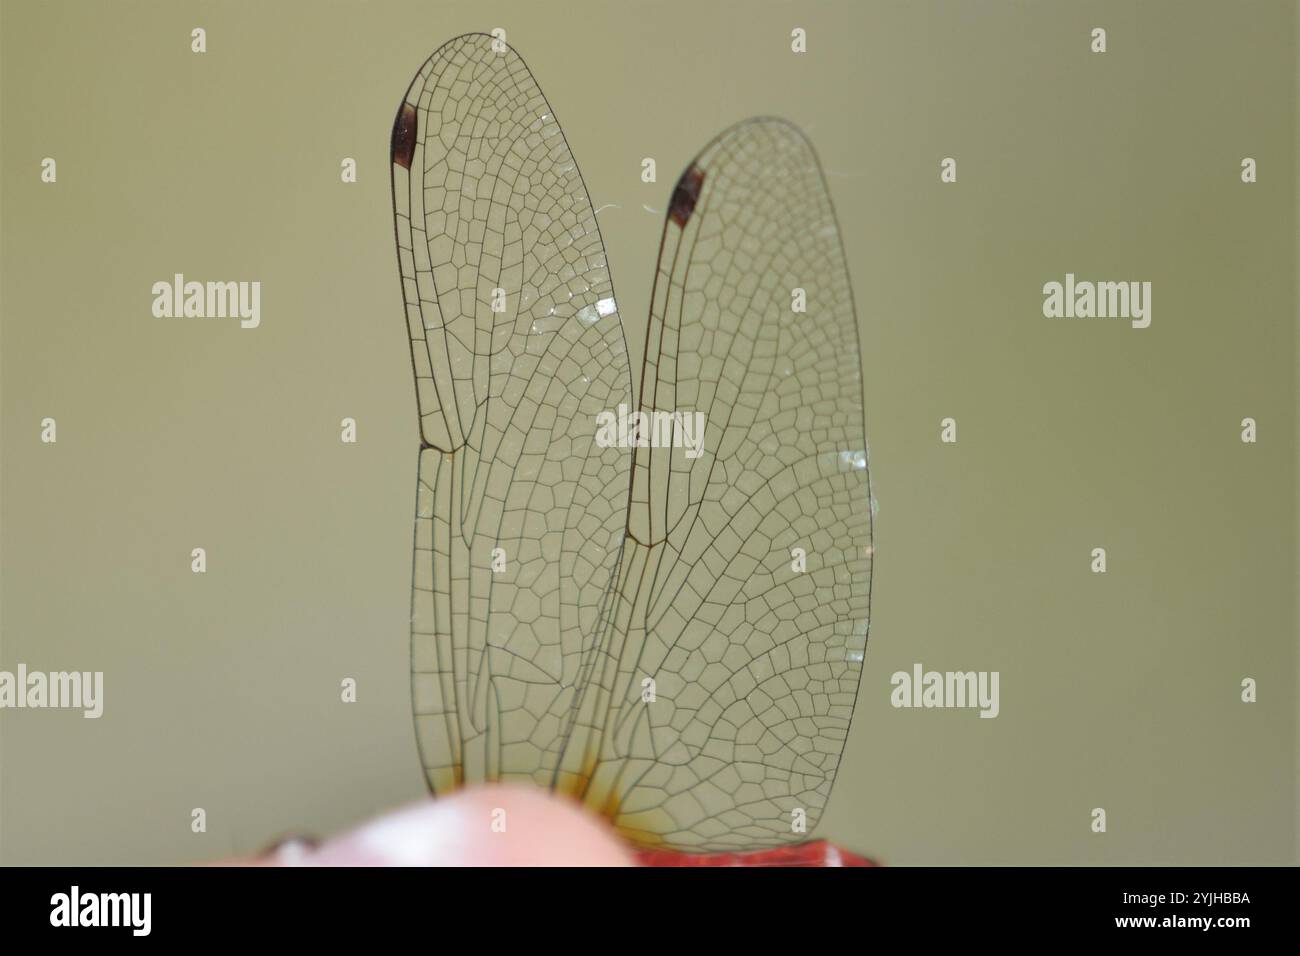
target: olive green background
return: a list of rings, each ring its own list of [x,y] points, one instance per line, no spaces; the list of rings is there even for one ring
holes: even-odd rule
[[[176,863],[253,849],[288,831],[326,832],[424,792],[409,713],[408,614],[417,427],[390,211],[387,135],[405,87],[428,53],[456,34],[504,27],[554,107],[599,212],[633,361],[638,363],[663,212],[677,172],[720,129],[751,114],[780,114],[802,125],[820,152],[840,218],[859,310],[877,527],[872,624],[853,729],[820,834],[889,863],[1280,863],[1295,860],[1296,12],[1294,3],[559,3],[316,2],[2,2],[2,431],[0,668],[104,670],[107,712],[0,711],[0,861],[11,863]],[[919,661],[930,669],[1001,671],[1001,716],[891,708],[889,676]],[[261,280],[263,324],[152,318],[150,285],[177,272],[201,280]],[[1153,282],[1153,324],[1043,318],[1041,286],[1065,275]],[[1109,53],[1089,53],[1091,27],[1107,28]],[[359,444],[339,442],[342,417],[359,420]],[[1089,573],[1090,550],[1108,548],[1109,573]],[[1239,442],[1242,417],[1258,419],[1259,444]],[[959,443],[938,442],[942,417],[957,418]],[[58,444],[38,441],[42,417],[58,419]],[[1241,157],[1259,161],[1259,183],[1240,183]],[[1259,703],[1239,702],[1244,676],[1259,680]],[[958,183],[940,184],[939,161],[957,158]],[[190,550],[207,548],[208,574],[190,573]],[[359,702],[340,703],[340,680],[357,678]],[[342,158],[358,160],[359,183],[340,183]],[[39,182],[44,156],[58,160],[58,184]],[[190,808],[207,809],[208,833],[190,832]],[[794,26],[808,29],[808,53],[789,52]],[[189,52],[193,27],[208,30],[208,53]],[[640,183],[644,156],[657,158],[659,182]],[[1090,832],[1091,808],[1107,809],[1108,833]]]

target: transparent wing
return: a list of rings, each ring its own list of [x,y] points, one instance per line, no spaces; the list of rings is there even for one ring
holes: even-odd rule
[[[630,384],[625,344],[603,246],[586,189],[555,116],[521,58],[485,35],[465,35],[446,44],[428,58],[408,90],[394,123],[391,166],[396,237],[419,409],[421,439],[412,592],[412,690],[419,750],[431,788],[439,792],[465,782],[518,778],[551,785],[583,669],[623,543],[630,464],[626,451],[595,446],[595,415],[629,402]]]
[[[841,756],[859,683],[870,601],[872,523],[856,320],[846,265],[828,190],[813,150],[795,126],[762,118],[729,129],[703,151],[678,182],[665,223],[641,381],[639,446],[635,450],[627,542],[618,573],[617,606],[583,676],[575,726],[556,777],[559,788],[580,793],[640,843],[694,851],[752,850],[805,840],[824,807]],[[661,444],[673,428],[659,413],[704,412],[703,454]],[[806,312],[797,312],[799,289],[806,298]]]

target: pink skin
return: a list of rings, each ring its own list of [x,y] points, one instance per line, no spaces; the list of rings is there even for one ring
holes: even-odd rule
[[[611,827],[570,800],[538,789],[513,784],[470,788],[446,797],[413,803],[330,838],[314,848],[300,842],[288,842],[265,856],[222,861],[226,865],[287,866],[627,866],[637,864],[632,852]]]

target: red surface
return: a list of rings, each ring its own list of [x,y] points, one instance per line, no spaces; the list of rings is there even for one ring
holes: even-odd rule
[[[640,850],[636,855],[641,865],[663,867],[694,866],[787,867],[872,867],[880,865],[867,858],[839,848],[824,840],[817,840],[789,847],[737,853],[696,854],[665,850]]]

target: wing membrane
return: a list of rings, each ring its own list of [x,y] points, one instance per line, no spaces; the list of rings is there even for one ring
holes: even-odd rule
[[[391,143],[395,227],[419,410],[420,442],[412,600],[412,690],[422,764],[435,792],[469,782],[521,778],[580,796],[640,843],[693,851],[744,850],[800,841],[818,819],[835,776],[858,686],[870,602],[871,518],[856,320],[838,228],[816,156],[797,128],[777,120],[753,120],[728,130],[705,148],[679,180],[668,207],[654,290],[632,451],[596,444],[596,417],[631,403],[625,341],[591,201],[554,115],[520,57],[482,34],[445,44],[422,66],[398,110]],[[674,443],[671,414],[704,414],[702,446],[690,451]],[[807,296],[807,312],[792,310],[796,288]]]
[[[424,64],[407,92],[394,125],[391,168],[397,243],[420,417],[421,440],[412,599],[412,686],[418,744],[430,785],[437,793],[465,782],[519,778],[551,784],[581,668],[622,546],[630,462],[625,451],[595,446],[593,421],[598,413],[630,400],[625,342],[592,204],[562,132],[533,77],[514,50],[494,51],[488,35],[468,35],[445,44]]]
[[[683,447],[636,447],[626,546],[619,572],[616,611],[579,705],[580,721],[562,764],[561,785],[577,788],[640,842],[698,852],[759,848],[805,839],[793,823],[800,811],[811,831],[825,804],[845,740],[859,682],[870,600],[871,518],[856,319],[838,228],[817,159],[801,132],[781,120],[754,120],[729,129],[705,149],[679,180],[667,217],[656,279],[639,406],[643,414],[702,411],[705,415],[703,454],[691,459]],[[806,293],[807,313],[793,312],[795,289]],[[796,548],[806,553],[806,571],[795,570]],[[645,679],[654,680],[655,700],[646,701]]]

